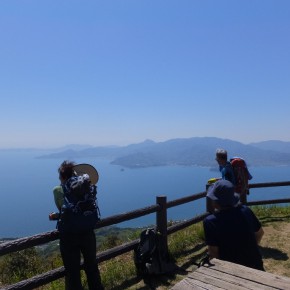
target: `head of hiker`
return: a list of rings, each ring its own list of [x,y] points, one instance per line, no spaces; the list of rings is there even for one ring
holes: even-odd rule
[[[235,188],[233,184],[230,181],[221,179],[221,180],[216,181],[213,185],[211,185],[207,192],[207,197],[209,198],[216,204],[221,208],[223,208],[234,207],[239,201],[239,197],[235,192]]]

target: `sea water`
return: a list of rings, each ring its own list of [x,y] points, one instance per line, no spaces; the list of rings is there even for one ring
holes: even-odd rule
[[[0,238],[29,236],[55,229],[55,222],[48,220],[48,213],[57,210],[53,199],[52,188],[59,184],[57,169],[64,159],[50,159],[36,158],[44,153],[38,151],[0,150],[0,194],[1,198],[0,209]],[[165,195],[168,201],[205,191],[207,180],[213,177],[219,177],[220,173],[205,167],[166,166],[135,169],[130,169],[110,164],[110,160],[91,158],[73,159],[77,163],[89,163],[96,167],[99,173],[98,192],[97,196],[102,218],[135,210],[155,204],[156,196]],[[290,181],[290,166],[283,166],[279,167],[250,167],[250,172],[254,177],[251,183],[282,181]],[[188,219],[205,212],[205,198],[178,207],[168,209],[168,220],[181,220]],[[275,188],[252,189],[248,201],[264,199],[285,198],[290,196],[289,187],[273,187]],[[155,223],[155,213],[147,216],[128,221],[117,225],[123,227],[136,227],[149,225]]]

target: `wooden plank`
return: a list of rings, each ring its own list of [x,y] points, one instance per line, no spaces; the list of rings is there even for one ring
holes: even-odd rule
[[[209,275],[206,273],[202,273],[194,271],[188,278],[189,279],[191,279],[200,281],[209,285],[208,289],[212,289],[212,286],[218,287],[222,289],[229,290],[243,290],[248,289],[241,285],[240,285],[233,283],[233,280],[227,281],[218,276],[214,277]]]
[[[201,287],[200,287],[190,284],[187,279],[185,279],[183,280],[175,285],[175,286],[172,287],[171,290],[203,290],[207,288]]]
[[[186,278],[184,279],[171,288],[171,290],[203,290],[207,289],[216,290],[220,290],[220,287],[217,287],[213,285],[209,285],[208,283],[204,283],[204,282],[188,278]]]
[[[272,287],[275,289],[283,289],[290,290],[290,278],[273,274],[268,272],[261,271],[236,264],[216,259],[210,261],[215,266],[209,266],[213,269],[222,273],[226,273],[231,275],[255,282]]]
[[[236,264],[216,259],[211,260],[212,265],[199,267],[196,271],[191,273],[184,279],[178,283],[171,289],[178,290],[202,290],[206,289],[211,290],[215,289],[236,290],[273,290],[277,289],[282,290],[290,290],[290,278],[246,267]]]
[[[233,288],[234,284],[237,289],[242,286],[242,289],[259,290],[273,290],[278,289],[269,286],[263,285],[259,283],[247,280],[247,279],[242,278],[225,273],[220,273],[222,272],[217,271],[213,268],[209,268],[201,267],[194,272],[195,276],[200,274],[207,275],[215,279],[224,281],[230,283]],[[193,278],[193,273],[192,273],[188,276],[192,278]]]

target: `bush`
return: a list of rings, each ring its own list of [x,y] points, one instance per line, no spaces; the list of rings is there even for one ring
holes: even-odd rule
[[[13,253],[7,255],[1,260],[0,267],[1,277],[2,283],[9,284],[18,282],[18,281],[27,279],[33,276],[37,273],[41,273],[43,269],[41,261],[35,249],[36,248],[31,248]]]

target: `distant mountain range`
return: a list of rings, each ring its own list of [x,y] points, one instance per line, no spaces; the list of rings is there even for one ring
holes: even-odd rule
[[[254,146],[260,149],[275,151],[280,152],[286,153],[290,153],[290,142],[287,142],[275,140],[268,140],[270,141],[266,141],[255,143],[251,143],[250,145]]]
[[[190,138],[171,139],[163,142],[155,142],[151,140],[145,140],[144,142],[121,147],[116,146],[114,147],[95,147],[89,146],[85,148],[74,146],[74,150],[67,145],[68,149],[61,151],[40,156],[37,158],[60,158],[72,160],[75,158],[88,158],[101,157],[110,159],[112,164],[130,168],[136,168],[158,166],[180,165],[183,166],[197,166],[216,167],[215,154],[216,148],[223,148],[227,150],[229,157],[238,156],[242,157],[246,160],[248,165],[257,166],[275,166],[290,165],[290,142],[278,141],[265,141],[256,143],[246,144],[227,139],[222,139],[214,137],[194,137]]]

